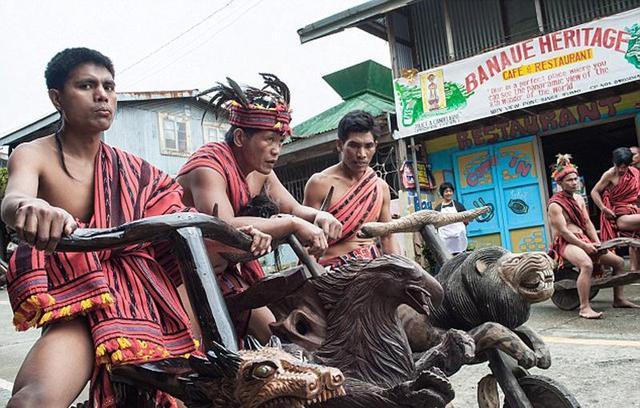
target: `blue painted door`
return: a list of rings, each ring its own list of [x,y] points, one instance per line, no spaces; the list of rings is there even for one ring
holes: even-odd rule
[[[468,225],[469,244],[475,248],[491,245],[500,245],[514,252],[543,251],[546,247],[546,239],[544,226],[543,205],[539,187],[533,138],[526,138],[455,153],[453,156],[457,195],[459,200],[467,209],[486,205],[490,207],[490,212]]]

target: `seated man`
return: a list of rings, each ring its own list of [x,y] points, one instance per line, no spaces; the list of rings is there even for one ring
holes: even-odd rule
[[[374,239],[360,239],[355,235],[365,222],[379,221],[384,222],[391,220],[390,207],[390,189],[386,182],[377,176],[369,165],[376,150],[377,137],[374,119],[369,113],[362,111],[353,111],[345,115],[339,122],[337,147],[341,155],[341,162],[313,175],[309,180],[305,188],[304,204],[319,209],[331,188],[334,187],[334,193],[327,210],[343,223],[343,233],[342,238],[330,241],[328,251],[319,260],[323,266],[337,266],[356,258],[375,258],[378,253]],[[386,254],[399,254],[400,250],[394,236],[381,237],[382,251]]]
[[[640,248],[630,247],[629,252],[631,268],[632,271],[640,271]],[[631,166],[632,166],[638,169],[640,168],[640,147],[636,146],[631,146],[630,149],[632,153],[632,161]],[[640,206],[640,196],[635,204]]]
[[[167,248],[151,245],[129,247],[118,251],[102,251],[94,253],[53,253],[61,236],[71,234],[77,227],[108,228],[141,218],[183,210],[181,188],[170,177],[139,158],[102,143],[101,134],[110,127],[115,115],[116,97],[113,66],[110,60],[99,52],[84,48],[71,48],[60,52],[49,62],[45,74],[50,99],[60,113],[62,123],[57,133],[18,146],[10,157],[8,183],[2,205],[2,218],[26,244],[21,244],[11,258],[8,273],[8,288],[16,329],[25,330],[31,327],[44,327],[43,334],[34,344],[17,375],[9,407],[69,407],[91,377],[91,404],[95,407],[114,407],[114,396],[105,367],[118,364],[137,363],[190,353],[195,350],[190,325],[176,289],[181,280],[176,268],[164,269],[170,265]],[[174,406],[174,400],[165,395],[160,397],[163,406]]]
[[[226,134],[224,142],[207,143],[195,152],[179,172],[177,180],[184,187],[184,203],[194,207],[201,212],[211,215],[216,207],[219,217],[237,225],[251,225],[277,239],[294,234],[308,247],[311,254],[322,255],[327,247],[327,239],[337,239],[341,233],[341,224],[330,214],[299,204],[283,186],[273,171],[284,140],[290,133],[289,92],[285,84],[272,75],[262,74],[267,85],[262,90],[250,87],[243,90],[231,79],[228,86],[220,84],[206,92],[214,92],[211,102],[216,108],[215,114],[227,117],[231,127]],[[239,266],[227,264],[213,249],[208,253],[217,273],[223,294],[227,296],[239,293],[265,275],[257,260],[244,263]],[[234,316],[239,337],[243,336],[248,327],[252,335],[265,342],[270,336],[268,325],[274,319],[267,307],[253,311],[250,316]],[[264,201],[264,195],[280,208],[271,212],[289,214],[268,219],[244,215],[256,196]]]
[[[633,154],[629,148],[623,147],[613,150],[612,157],[614,166],[607,170],[591,191],[591,196],[595,203],[601,211],[600,222],[600,238],[604,241],[609,240],[622,235],[627,236],[634,236],[640,229],[640,210],[637,205],[637,201],[640,194],[640,170],[632,166]]]
[[[584,318],[595,319],[602,317],[602,312],[597,312],[592,309],[589,300],[592,273],[596,262],[602,265],[609,265],[613,267],[614,273],[622,273],[624,266],[624,260],[610,251],[599,255],[597,247],[600,242],[594,226],[589,217],[584,200],[577,192],[579,188],[579,181],[577,168],[570,163],[570,155],[559,155],[552,176],[562,189],[551,197],[548,204],[548,213],[554,239],[551,249],[561,267],[564,259],[568,261],[579,269],[579,275],[577,281],[577,288],[580,301],[579,315]],[[614,288],[614,306],[624,305],[627,301],[622,297],[622,288]]]

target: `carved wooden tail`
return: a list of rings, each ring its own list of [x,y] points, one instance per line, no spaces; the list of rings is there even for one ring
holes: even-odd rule
[[[425,225],[432,225],[436,228],[449,224],[460,222],[469,222],[489,211],[489,207],[485,206],[477,209],[464,211],[459,213],[443,213],[431,210],[422,210],[403,217],[399,219],[384,223],[377,222],[365,223],[361,228],[358,236],[364,238],[370,238],[387,235],[392,233],[411,232],[415,232],[420,231]]]

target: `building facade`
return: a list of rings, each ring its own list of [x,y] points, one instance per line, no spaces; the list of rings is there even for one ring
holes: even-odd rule
[[[175,176],[188,157],[198,148],[205,143],[223,140],[229,125],[215,119],[209,112],[203,117],[207,102],[196,97],[198,90],[186,90],[184,91],[118,93],[118,103],[114,123],[103,135],[103,140],[108,144],[139,156],[169,174]],[[59,114],[55,112],[46,116],[2,137],[0,143],[12,149],[22,142],[33,140],[54,133],[59,126]]]
[[[640,1],[585,0],[423,0],[419,1],[372,1],[298,30],[302,41],[312,40],[348,27],[357,27],[388,40],[392,60],[398,129],[396,137],[419,147],[436,181],[434,187],[447,180],[454,183],[458,200],[468,208],[488,205],[492,211],[468,226],[471,246],[501,245],[514,251],[544,250],[551,239],[545,203],[556,188],[549,174],[557,153],[570,153],[579,167],[586,195],[611,163],[611,151],[617,147],[639,145],[640,130]],[[427,189],[424,198],[434,204],[438,199],[435,189]],[[590,214],[598,228],[597,208],[589,201]]]

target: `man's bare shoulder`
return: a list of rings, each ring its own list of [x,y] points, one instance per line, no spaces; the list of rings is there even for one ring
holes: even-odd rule
[[[602,178],[603,180],[610,181],[616,176],[616,171],[615,167],[612,167],[608,169],[603,173]]]
[[[574,200],[575,199],[579,206],[583,207],[585,206],[585,202],[583,196],[579,194],[575,193],[573,195]]]
[[[377,178],[377,182],[378,186],[382,188],[384,192],[385,191],[390,191],[390,187],[388,183],[382,178],[378,176]]]
[[[555,212],[558,211],[562,211],[562,207],[558,203],[554,202],[550,202],[552,203],[549,203],[548,208],[549,213]]]
[[[317,175],[328,177],[344,177],[344,173],[341,168],[339,163],[328,167],[320,172],[314,174]]]
[[[320,186],[334,182],[334,181],[342,179],[341,174],[337,170],[337,165],[334,165],[320,172],[315,173],[309,178],[308,184]]]
[[[56,146],[54,136],[50,135],[33,141],[22,143],[15,148],[10,157],[10,162],[15,166],[17,165],[21,167],[28,165],[32,167],[37,164],[43,164],[46,168],[46,163],[49,163],[53,161],[55,163],[56,157],[58,150]]]

